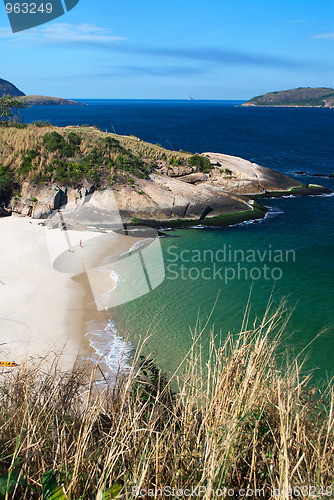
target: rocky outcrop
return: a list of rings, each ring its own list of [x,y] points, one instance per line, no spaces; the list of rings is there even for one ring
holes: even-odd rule
[[[249,201],[230,194],[217,187],[204,184],[192,185],[181,180],[155,174],[152,174],[149,180],[145,179],[136,179],[136,191],[127,186],[121,189],[115,189],[114,192],[117,204],[121,214],[125,218],[131,216],[141,218],[166,219],[199,219],[210,206],[210,217],[213,217],[238,211],[245,211],[253,209]]]
[[[213,186],[219,187],[231,193],[250,196],[255,195],[273,192],[284,192],[289,191],[294,188],[301,187],[301,183],[275,170],[264,167],[241,158],[217,153],[203,153],[210,161],[214,168],[210,173],[205,183]]]
[[[147,179],[139,179],[129,173],[125,177],[120,176],[112,187],[94,191],[94,186],[84,178],[79,188],[64,187],[56,185],[50,186],[34,186],[28,183],[24,183],[21,190],[21,196],[13,199],[9,208],[13,211],[36,218],[46,218],[55,210],[63,208],[72,213],[75,223],[99,223],[103,214],[108,218],[111,214],[115,220],[121,216],[123,220],[128,222],[134,219],[164,221],[181,220],[200,221],[231,214],[246,214],[247,219],[251,217],[255,207],[252,197],[257,197],[272,193],[276,195],[287,193],[292,190],[301,194],[308,194],[308,190],[299,182],[274,170],[263,167],[241,158],[215,153],[205,153],[213,167],[208,173],[194,172],[192,167],[173,167],[173,175],[167,172],[163,174],[152,173]],[[81,208],[84,204],[89,204],[89,210]],[[181,169],[177,177],[177,168]],[[163,171],[162,165],[159,171]]]
[[[0,206],[0,217],[4,217],[9,216],[12,214],[9,211]]]
[[[123,219],[128,221],[132,218],[165,220],[176,219],[191,219],[198,220],[208,217],[215,217],[220,215],[252,210],[252,206],[249,200],[228,193],[218,187],[205,184],[193,185],[174,178],[154,174],[148,179],[138,179],[133,176],[133,185],[116,185],[112,188],[93,192],[92,186],[84,186],[79,189],[65,188],[55,185],[48,187],[35,187],[28,184],[23,185],[21,197],[13,199],[10,207],[11,211],[36,218],[47,218],[55,209],[64,208],[68,211],[79,208],[89,200],[90,205],[101,212],[114,210],[114,199],[116,202],[118,211]],[[94,214],[92,214],[92,220],[87,222],[94,223]],[[80,209],[78,215],[80,219]]]
[[[34,186],[28,183],[23,184],[20,197],[13,198],[9,206],[9,210],[14,213],[17,213],[39,219],[47,218],[53,211],[63,207],[75,207],[84,203],[85,197],[93,192],[93,185],[87,181],[84,181],[84,185],[79,189],[65,187],[61,187],[57,185],[47,186]]]

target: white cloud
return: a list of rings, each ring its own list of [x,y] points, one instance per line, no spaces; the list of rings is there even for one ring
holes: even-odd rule
[[[325,33],[323,34],[316,35],[309,37],[312,39],[333,39],[334,41],[334,33]]]
[[[106,28],[102,28],[92,24],[80,24],[76,25],[67,23],[53,23],[43,26],[13,34],[10,28],[0,28],[0,40],[6,42],[10,46],[20,46],[23,44],[36,44],[34,43],[53,44],[100,44],[104,45],[126,39],[123,37],[119,37],[112,35],[110,30]]]

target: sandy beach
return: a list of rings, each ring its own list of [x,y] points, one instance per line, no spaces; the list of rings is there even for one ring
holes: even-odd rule
[[[45,221],[18,216],[0,218],[0,333],[0,360],[21,363],[24,359],[40,361],[46,358],[52,363],[56,354],[62,353],[61,368],[70,369],[76,362],[87,358],[102,361],[112,353],[104,352],[102,356],[94,352],[86,335],[90,325],[94,320],[107,326],[110,318],[110,309],[144,294],[159,284],[164,277],[160,244],[154,232],[153,239],[145,239],[141,231],[130,236],[113,232],[80,231],[53,229],[44,226]],[[148,241],[152,244],[131,256],[127,254],[142,245]],[[150,283],[148,281],[139,258],[146,261]],[[107,350],[112,337],[105,337]],[[113,358],[111,365],[117,364],[117,360]]]
[[[0,360],[22,362],[25,358],[40,360],[49,354],[62,352],[62,366],[72,367],[78,356],[87,353],[88,343],[83,334],[85,315],[84,299],[87,293],[82,282],[72,279],[74,275],[57,272],[53,267],[48,248],[46,234],[47,229],[41,225],[41,221],[12,216],[0,219],[0,326],[1,335]]]

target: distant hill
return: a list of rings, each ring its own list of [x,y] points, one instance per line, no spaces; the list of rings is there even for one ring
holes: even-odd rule
[[[321,88],[299,87],[299,88],[288,90],[272,92],[255,97],[246,102],[241,106],[284,106],[327,107],[334,107],[334,88]]]
[[[13,96],[25,96],[25,94],[21,91],[14,85],[6,80],[0,78],[0,97],[4,96],[9,94]]]
[[[37,95],[29,95],[27,96],[14,85],[8,81],[0,78],[0,97],[7,95],[11,95],[16,97],[20,97],[30,106],[56,105],[78,105],[83,104],[72,100],[65,99],[58,97],[53,97]]]
[[[30,106],[35,106],[58,105],[80,105],[83,104],[73,100],[68,100],[63,98],[37,95],[28,95],[21,98]]]

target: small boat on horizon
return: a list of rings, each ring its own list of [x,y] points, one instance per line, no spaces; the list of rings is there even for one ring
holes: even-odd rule
[[[194,99],[191,95],[189,98],[188,96],[188,101],[193,101]]]

